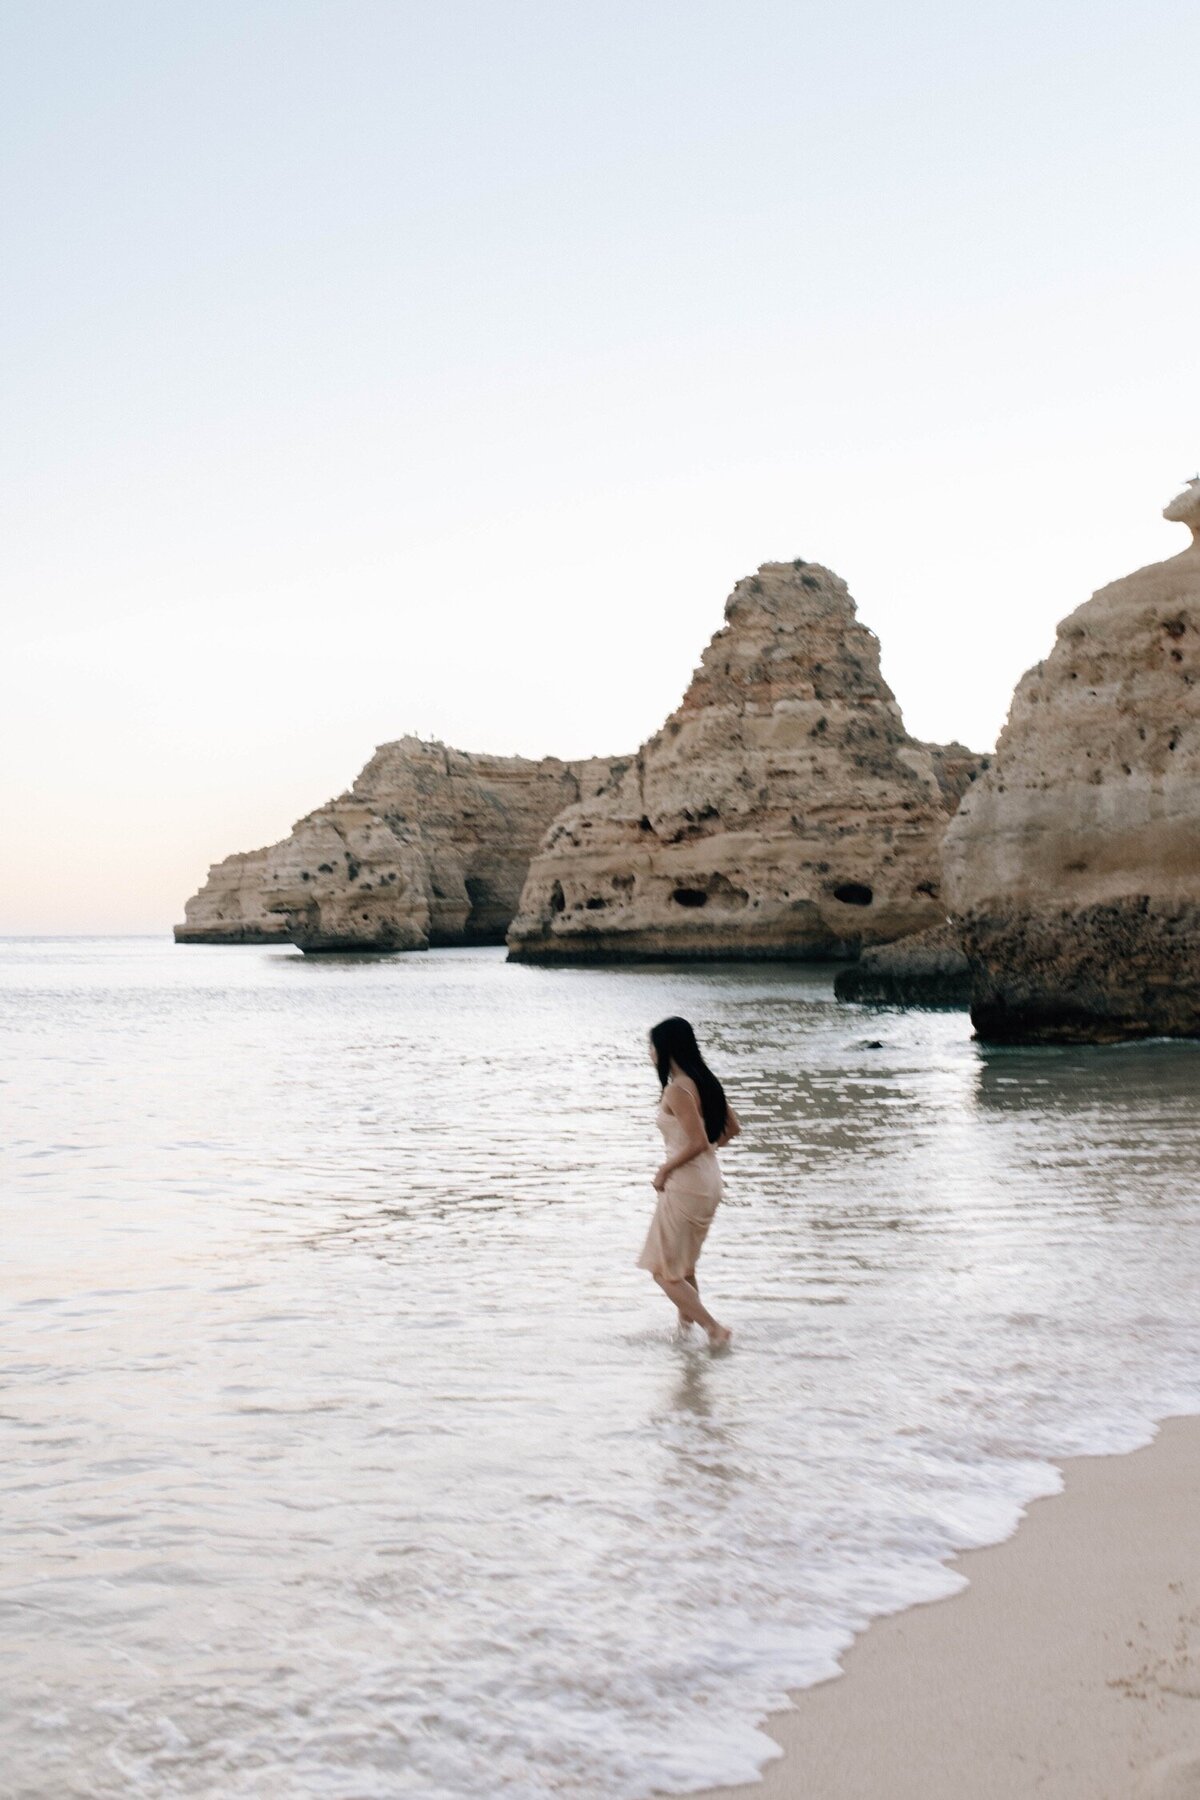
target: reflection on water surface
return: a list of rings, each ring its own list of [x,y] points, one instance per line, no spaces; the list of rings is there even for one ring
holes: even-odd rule
[[[8,1251],[2,1531],[9,1696],[0,1742],[16,1796],[637,1796],[748,1776],[767,1750],[753,1722],[786,1688],[827,1674],[852,1631],[878,1612],[952,1586],[939,1560],[955,1547],[1004,1535],[1023,1501],[1054,1484],[1047,1457],[1141,1442],[1154,1418],[1199,1405],[1197,1046],[983,1052],[962,1015],[871,1012],[834,1005],[829,971],[794,966],[548,970],[506,966],[494,950],[307,961],[283,949],[177,950],[154,941],[59,940],[0,945]],[[669,1309],[633,1264],[653,1201],[655,1083],[643,1049],[647,1026],[670,1011],[693,1019],[747,1126],[724,1160],[728,1191],[700,1271],[738,1345],[723,1361],[674,1338]]]

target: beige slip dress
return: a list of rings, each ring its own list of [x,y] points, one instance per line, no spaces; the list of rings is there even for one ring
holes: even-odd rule
[[[693,1270],[724,1190],[715,1147],[710,1146],[669,1175],[658,1201],[637,1266],[665,1279],[681,1279]],[[655,1119],[664,1139],[667,1158],[676,1154],[687,1144],[686,1129],[661,1103]],[[694,1084],[688,1083],[688,1089],[695,1098]]]

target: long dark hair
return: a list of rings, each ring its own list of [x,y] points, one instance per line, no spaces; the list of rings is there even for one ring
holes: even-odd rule
[[[656,1024],[649,1033],[660,1083],[665,1090],[673,1060],[678,1069],[692,1079],[697,1087],[706,1133],[710,1142],[716,1142],[725,1131],[728,1115],[727,1103],[722,1085],[703,1060],[692,1025],[681,1017],[671,1016]]]

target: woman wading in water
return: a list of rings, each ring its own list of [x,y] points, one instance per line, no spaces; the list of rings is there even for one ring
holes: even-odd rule
[[[723,1191],[716,1150],[740,1133],[740,1124],[720,1084],[703,1060],[691,1024],[679,1017],[669,1017],[650,1030],[650,1052],[664,1093],[655,1120],[665,1140],[666,1158],[652,1179],[659,1198],[638,1266],[647,1269],[678,1309],[681,1327],[697,1322],[705,1329],[713,1349],[729,1346],[731,1331],[717,1322],[701,1303],[696,1278],[696,1262]]]

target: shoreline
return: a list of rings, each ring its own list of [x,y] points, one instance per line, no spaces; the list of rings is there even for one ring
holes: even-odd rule
[[[874,1621],[844,1654],[842,1676],[793,1693],[791,1710],[770,1715],[762,1727],[783,1749],[755,1782],[703,1790],[700,1800],[1200,1800],[1200,1415],[1173,1415],[1159,1424],[1150,1443],[1133,1451],[1063,1460],[1061,1492],[1032,1501],[1008,1540],[957,1555],[946,1564],[969,1582],[960,1592]]]

